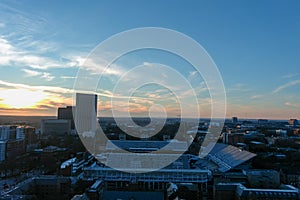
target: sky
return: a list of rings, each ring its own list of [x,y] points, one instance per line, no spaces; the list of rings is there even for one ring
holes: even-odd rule
[[[178,31],[192,38],[203,46],[218,67],[224,83],[227,99],[227,117],[281,119],[300,118],[300,18],[300,2],[295,0],[283,1],[272,0],[236,1],[152,1],[63,1],[42,1],[34,0],[14,1],[1,0],[0,5],[0,115],[56,115],[58,107],[72,105],[73,88],[78,71],[89,54],[102,42],[113,35],[133,28],[150,27],[161,27]],[[142,50],[123,56],[114,63],[114,67],[100,82],[97,90],[100,116],[111,115],[112,106],[110,102],[114,87],[121,75],[135,66],[144,64],[149,66],[159,63],[172,67],[185,77],[193,86],[198,98],[202,117],[209,117],[211,109],[209,92],[201,76],[193,71],[193,66],[175,55],[157,50]],[[138,117],[146,115],[153,104],[162,104],[169,116],[180,116],[180,108],[176,96],[166,88],[154,84],[138,88],[130,100],[130,112]],[[115,109],[125,113],[126,107],[120,97]],[[190,101],[190,105],[180,105],[191,112],[196,106]],[[185,95],[187,90],[180,90],[177,95]],[[142,80],[146,75],[136,76]]]

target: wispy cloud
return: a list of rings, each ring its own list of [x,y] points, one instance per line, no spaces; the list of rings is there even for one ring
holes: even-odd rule
[[[259,99],[263,97],[263,95],[254,95],[250,97],[250,98],[254,100],[255,99]]]
[[[55,77],[50,74],[51,73],[43,72],[41,78],[47,80],[45,81],[50,81],[54,79]]]
[[[60,76],[60,78],[65,79],[76,79],[78,77],[72,76]]]
[[[197,74],[200,78],[201,77],[199,73],[197,72],[199,71],[190,71],[188,76],[187,79],[191,81],[194,79],[195,79],[196,76],[197,78]]]
[[[52,93],[67,94],[71,94],[75,91],[73,89],[63,88],[64,87],[46,86],[33,86],[25,84],[16,83],[8,82],[0,80],[0,88],[10,88],[21,89],[25,89],[35,91],[43,91]]]
[[[32,54],[32,53],[22,49],[20,49],[15,46],[5,38],[4,37],[0,37],[0,66],[5,66],[3,67],[12,66],[18,66],[23,67],[25,66],[30,67],[34,69],[45,69],[43,70],[50,68],[64,68],[68,66],[58,62],[52,58],[39,55]]]
[[[0,89],[22,89],[26,90],[43,92],[65,96],[71,97],[74,93],[79,92],[88,92],[86,91],[76,91],[72,89],[62,87],[48,86],[35,86],[24,84],[8,82],[0,80]],[[113,95],[110,91],[103,90],[94,93],[100,96],[107,97],[112,97]],[[123,96],[119,96],[119,98],[126,98]]]
[[[289,102],[285,102],[285,106],[297,108],[300,108],[300,104]]]
[[[50,73],[46,72],[41,73],[36,70],[48,70],[62,68],[77,68],[81,67],[96,74],[115,75],[119,76],[123,74],[124,70],[123,66],[112,64],[107,68],[106,68],[110,63],[102,57],[92,57],[88,59],[82,56],[83,52],[76,52],[80,55],[64,56],[56,55],[62,59],[57,59],[53,57],[49,57],[45,55],[41,55],[38,53],[34,54],[33,51],[28,51],[17,47],[13,45],[10,41],[5,38],[0,36],[0,66],[4,67],[11,66],[32,68],[30,69],[23,70],[27,75],[34,76],[40,76],[48,81],[54,78]]]
[[[37,71],[26,69],[22,69],[23,73],[24,71],[26,75],[29,76],[37,76],[41,74],[42,73]]]
[[[248,85],[241,83],[237,83],[233,85],[226,88],[226,92],[229,93],[245,92],[251,92],[252,90],[250,89]]]
[[[287,79],[292,78],[300,74],[297,73],[292,73],[294,74],[288,74],[281,77]]]
[[[54,79],[55,77],[56,76],[52,76],[50,73],[46,72],[41,72],[33,70],[26,69],[22,69],[23,72],[25,72],[26,76],[33,77],[38,76],[42,79],[47,80],[45,81],[50,81]]]
[[[300,84],[300,80],[293,80],[295,81],[291,81],[287,83],[276,88],[273,92],[274,94],[279,92],[287,88],[294,86],[298,84]]]
[[[5,28],[1,31],[0,40],[0,66],[7,66],[30,67],[36,69],[45,69],[53,67],[63,67],[62,63],[52,58],[47,55],[48,53],[56,51],[58,44],[48,39],[52,37],[53,33],[49,32],[49,24],[48,20],[38,15],[20,10],[8,5],[9,4],[0,3],[0,20],[0,28],[5,25]],[[3,20],[6,24],[2,23]]]
[[[106,53],[106,55],[100,55],[102,56],[97,55],[93,55],[86,59],[80,56],[73,56],[70,60],[72,61],[67,64],[70,66],[79,66],[79,65],[85,69],[90,71],[93,73],[101,74],[106,75],[111,75],[120,76],[125,73],[124,68],[124,67],[117,64],[112,64],[108,61],[110,56],[113,56],[109,54],[111,53]]]

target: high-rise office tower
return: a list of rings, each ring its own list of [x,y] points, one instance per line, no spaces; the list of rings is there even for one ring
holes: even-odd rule
[[[75,110],[75,121],[76,129],[78,134],[82,134],[86,132],[94,132],[96,131],[97,117],[97,95],[95,94],[90,94],[76,93],[76,106],[74,110]]]
[[[237,122],[238,124],[238,117],[232,117],[232,123],[236,124]]]
[[[58,108],[58,112],[57,119],[59,119],[70,120],[71,122],[71,129],[75,129],[74,120],[73,114],[73,110],[76,108],[72,106],[68,106],[66,107],[62,107]]]

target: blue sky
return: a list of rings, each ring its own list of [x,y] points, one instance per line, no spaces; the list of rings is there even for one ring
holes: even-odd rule
[[[57,107],[71,103],[72,90],[76,74],[80,65],[88,54],[101,42],[114,34],[133,28],[153,26],[172,29],[183,33],[193,38],[205,48],[217,65],[222,75],[227,94],[227,117],[234,116],[253,118],[299,118],[300,114],[300,58],[299,54],[300,50],[300,1],[225,1],[187,1],[121,1],[55,1],[0,1],[0,114],[18,114],[55,115]],[[136,54],[120,60],[117,64],[128,68],[132,65],[138,63],[159,61],[172,65],[182,73],[188,76],[189,72],[184,64],[167,55],[159,55],[155,51]],[[34,105],[30,105],[30,99],[27,103],[8,102],[17,99],[27,102],[20,97],[26,93],[29,98],[34,99]],[[98,108],[104,113],[111,108],[104,97]],[[20,92],[16,97],[7,98],[11,93]],[[109,90],[110,85],[108,81],[105,89]],[[177,67],[175,63],[183,64]]]

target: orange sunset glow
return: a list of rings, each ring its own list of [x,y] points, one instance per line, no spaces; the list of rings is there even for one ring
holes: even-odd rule
[[[17,109],[24,108],[36,108],[37,104],[39,103],[46,97],[44,93],[37,91],[33,91],[21,89],[11,89],[9,90],[4,90],[0,91],[1,105],[1,107],[8,108],[19,108]]]

